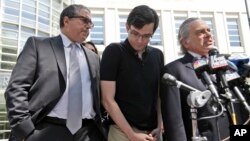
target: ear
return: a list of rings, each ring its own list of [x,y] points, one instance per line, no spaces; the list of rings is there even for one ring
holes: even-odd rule
[[[67,25],[68,24],[70,19],[66,16],[63,18],[64,25]]]
[[[190,47],[189,46],[190,40],[188,39],[183,39],[181,42],[182,45],[186,48]]]

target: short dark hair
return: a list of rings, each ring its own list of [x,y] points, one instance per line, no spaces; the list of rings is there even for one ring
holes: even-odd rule
[[[60,17],[60,22],[59,20],[60,24],[60,28],[64,27],[64,24],[63,20],[65,16],[70,17],[71,17],[79,15],[79,14],[82,9],[89,11],[87,12],[90,12],[89,8],[86,7],[86,6],[78,4],[73,4],[68,6],[61,12]]]
[[[87,44],[89,44],[93,46],[94,50],[95,53],[98,54],[98,51],[95,45],[92,41],[88,41],[83,43],[81,43],[85,46]]]
[[[159,18],[155,10],[146,5],[141,5],[139,6],[138,6],[132,9],[132,10],[129,14],[127,19],[127,23],[130,27],[132,25],[139,29],[141,29],[144,25],[152,23],[154,23],[154,27],[153,31],[154,33],[157,28],[159,24]]]
[[[190,29],[189,27],[192,22],[197,20],[201,20],[198,18],[191,17],[191,18],[186,19],[180,26],[178,34],[178,41],[181,47],[181,49],[182,53],[186,53],[187,51],[187,49],[183,46],[181,42],[183,41],[181,40],[188,38],[189,36]]]

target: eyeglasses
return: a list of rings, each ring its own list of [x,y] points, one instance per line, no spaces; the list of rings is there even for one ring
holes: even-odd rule
[[[142,40],[149,40],[152,36],[152,34],[144,34],[142,35],[138,32],[134,30],[131,30],[130,28],[130,34],[132,35],[137,39],[139,39],[141,36]]]
[[[83,16],[72,16],[68,18],[72,19],[70,18],[76,18],[80,19],[83,24],[87,24],[88,25],[92,28],[94,27],[94,23],[91,21],[92,20],[88,18]]]

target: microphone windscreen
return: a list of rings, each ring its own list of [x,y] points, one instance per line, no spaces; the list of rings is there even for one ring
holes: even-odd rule
[[[230,61],[234,63],[237,67],[242,67],[243,64],[245,64],[249,63],[249,57],[245,54],[234,54],[230,56],[229,59]]]
[[[209,50],[209,53],[208,51],[209,56],[218,55],[219,53],[219,51],[215,48],[213,48]]]
[[[198,78],[201,78],[201,73],[208,70],[208,64],[207,59],[203,58],[195,60],[192,64],[196,74]]]
[[[228,67],[229,69],[233,71],[237,71],[236,72],[238,71],[238,67],[232,62],[228,60],[227,59]]]
[[[162,78],[162,82],[166,83],[168,85],[177,85],[176,78],[173,76],[167,73],[165,73]]]

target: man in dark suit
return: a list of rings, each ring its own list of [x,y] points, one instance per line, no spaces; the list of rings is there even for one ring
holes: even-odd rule
[[[19,56],[5,93],[6,103],[11,130],[10,140],[23,141],[97,141],[103,141],[101,124],[99,86],[99,57],[91,51],[80,45],[86,39],[89,34],[89,30],[93,27],[90,11],[88,8],[82,5],[70,5],[63,10],[60,17],[60,24],[61,34],[55,37],[48,38],[34,37],[30,37],[27,41],[22,52]],[[76,97],[75,92],[72,97],[73,91],[79,93],[80,101],[70,104],[70,98]],[[80,107],[80,112],[75,115],[69,114],[76,110],[70,110],[70,106]],[[78,119],[76,125],[72,124],[72,117]],[[79,76],[78,78],[72,73],[75,68],[78,69],[74,72]],[[73,61],[75,62],[74,67],[71,66]],[[73,86],[76,91],[72,90]],[[72,84],[75,80],[76,84]],[[74,50],[73,55],[71,50]],[[78,86],[76,89],[74,85]],[[77,128],[74,126],[80,126]]]
[[[213,46],[213,40],[210,29],[206,23],[200,19],[196,18],[190,18],[185,20],[180,27],[179,32],[178,39],[184,53],[184,57],[176,60],[166,65],[163,72],[173,75],[176,79],[197,89],[203,91],[207,89],[205,86],[197,76],[194,69],[192,64],[195,58],[199,58],[202,56],[207,56],[209,51]],[[191,141],[193,136],[192,131],[192,123],[190,111],[190,107],[187,103],[187,96],[191,93],[185,90],[179,89],[175,86],[168,86],[162,82],[161,89],[162,113],[164,126],[166,134],[167,141]],[[227,116],[220,116],[222,117],[203,120],[198,120],[198,128],[200,136],[206,137],[210,141],[218,141],[228,136],[229,134],[229,125],[228,121]],[[210,99],[206,105],[198,109],[198,117],[202,117],[214,115],[217,113],[216,108],[212,108],[214,103]]]

